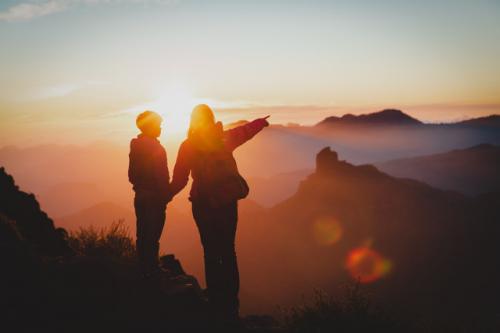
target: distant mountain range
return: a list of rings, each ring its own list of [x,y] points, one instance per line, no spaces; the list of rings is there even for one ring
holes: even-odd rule
[[[347,126],[400,126],[436,125],[447,126],[478,126],[500,128],[500,115],[492,115],[455,122],[436,124],[426,124],[419,120],[412,117],[398,109],[386,109],[373,113],[357,115],[347,114],[340,117],[332,116],[326,118],[314,126],[319,127],[324,127],[340,125]]]
[[[271,206],[293,194],[309,170],[313,170],[315,155],[322,147],[330,146],[344,158],[354,164],[375,164],[390,160],[410,158],[441,153],[485,143],[500,145],[500,131],[497,127],[499,116],[484,117],[451,124],[425,124],[398,110],[384,110],[370,114],[358,116],[331,117],[323,122],[338,124],[330,126],[288,126],[274,125],[265,129],[254,138],[236,150],[235,154],[241,174],[249,180],[251,187],[251,199],[260,205]],[[128,154],[128,142],[119,145],[102,142],[86,146],[66,145],[43,145],[25,148],[7,147],[0,148],[0,165],[13,175],[21,188],[35,193],[43,209],[56,218],[70,215],[103,202],[110,202],[130,210],[133,194],[127,178]],[[178,147],[167,141],[169,164],[172,170]]]
[[[266,129],[249,142],[237,150],[236,154],[244,173],[253,177],[269,176],[313,168],[314,152],[325,146],[330,146],[346,159],[355,164],[377,163],[388,160],[440,153],[455,149],[461,149],[484,143],[500,145],[500,116],[496,115],[447,124],[432,124],[424,123],[398,110],[391,109],[359,116],[347,115],[340,117],[329,117],[314,126],[285,126],[275,125]],[[266,168],[257,168],[261,160],[266,160]]]
[[[325,118],[323,121],[319,122],[316,126],[320,127],[336,125],[362,125],[366,126],[381,125],[396,125],[400,126],[415,125],[422,125],[422,122],[396,109],[386,109],[378,112],[367,114],[358,115],[346,114],[341,117],[337,117],[333,116]]]
[[[442,189],[458,191],[465,194],[474,195],[489,192],[500,192],[500,146],[485,144],[481,144],[470,148],[455,150],[446,153],[403,159],[394,160],[375,164],[379,169],[392,175],[397,177],[408,178],[419,180],[438,188]]]
[[[487,127],[493,128],[500,129],[500,115],[491,115],[489,116],[476,118],[455,123],[454,125],[463,126]]]

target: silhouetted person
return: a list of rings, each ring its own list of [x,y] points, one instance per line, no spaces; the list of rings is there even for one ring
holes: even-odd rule
[[[209,301],[217,316],[224,321],[237,321],[239,317],[239,275],[235,247],[235,239],[237,223],[237,200],[245,196],[249,192],[245,181],[239,175],[232,152],[239,146],[247,141],[269,124],[265,118],[258,119],[239,127],[229,130],[223,131],[221,122],[216,123],[212,110],[206,105],[202,104],[195,107],[192,113],[188,137],[180,146],[171,185],[172,196],[176,194],[186,186],[190,172],[193,180],[189,198],[192,203],[192,212],[198,228],[204,251],[205,273]]]
[[[169,175],[166,151],[157,139],[160,135],[162,118],[156,113],[151,111],[146,111],[138,115],[135,123],[142,132],[137,137],[131,140],[130,147],[128,176],[135,192],[134,204],[137,221],[136,228],[136,248],[139,261],[144,274],[147,277],[159,270],[158,258],[159,240],[164,226],[166,205],[171,199],[169,187]]]

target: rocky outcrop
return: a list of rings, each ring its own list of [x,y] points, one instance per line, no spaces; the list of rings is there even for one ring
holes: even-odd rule
[[[375,175],[379,176],[386,177],[386,175],[378,171],[377,168],[372,165],[365,165],[355,166],[351,164],[344,161],[339,160],[337,152],[332,151],[330,147],[325,147],[317,154],[316,159],[316,172],[313,176],[320,176],[318,177],[329,176],[354,175],[357,177],[369,176],[368,177]]]
[[[317,154],[316,159],[316,172],[320,174],[327,174],[331,167],[335,165],[339,162],[338,159],[338,154],[334,151],[332,151],[330,147],[325,147]]]
[[[66,241],[66,231],[61,228],[55,228],[53,221],[41,209],[34,195],[19,190],[14,181],[13,177],[6,173],[5,168],[0,168],[0,213],[14,223],[16,228],[22,237],[28,242],[41,254],[52,256],[57,256],[72,253]]]
[[[64,230],[55,228],[51,219],[41,210],[34,195],[20,191],[3,167],[0,171],[0,260],[2,267],[0,278],[0,312],[2,316],[0,331],[9,331],[13,326],[18,331],[51,331],[94,332],[136,331],[157,332],[185,332],[226,331],[220,322],[215,322],[204,292],[195,277],[186,273],[178,259],[171,254],[160,257],[161,269],[148,278],[143,278],[133,251],[124,253],[117,251],[86,252],[74,246],[74,238],[79,235],[71,235],[71,242],[66,241]],[[262,326],[269,326],[269,320],[262,322],[262,316],[246,318],[244,325],[252,328],[253,333]],[[71,256],[61,256],[71,251],[68,242],[76,249]]]

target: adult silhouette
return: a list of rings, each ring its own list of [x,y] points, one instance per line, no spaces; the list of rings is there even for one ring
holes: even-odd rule
[[[162,118],[156,113],[152,111],[146,111],[138,115],[135,123],[141,132],[137,137],[131,140],[130,147],[128,176],[135,192],[134,204],[137,221],[136,228],[136,247],[138,259],[145,277],[149,277],[160,270],[158,261],[159,241],[164,226],[166,205],[171,199],[169,187],[169,174],[166,151],[157,139],[161,133]]]
[[[260,118],[236,128],[224,131],[220,122],[216,122],[214,115],[209,106],[202,104],[195,107],[192,112],[190,126],[186,140],[180,146],[171,184],[172,195],[176,194],[186,186],[190,173],[193,180],[189,198],[192,203],[192,211],[200,236],[204,251],[205,275],[209,301],[214,312],[218,319],[226,321],[237,321],[239,317],[239,275],[235,247],[235,239],[237,223],[237,200],[245,197],[248,193],[247,184],[238,172],[236,163],[232,154],[235,149],[250,139],[269,124],[265,118]]]

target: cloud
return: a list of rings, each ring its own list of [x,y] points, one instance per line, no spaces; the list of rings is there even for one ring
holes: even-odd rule
[[[105,85],[108,83],[99,81],[85,81],[87,82],[73,83],[64,83],[56,85],[43,87],[39,89],[33,94],[28,97],[28,99],[35,100],[47,99],[52,98],[64,97],[88,87],[99,86]]]
[[[59,12],[65,10],[68,6],[68,1],[61,1],[54,0],[41,3],[23,3],[13,6],[2,12],[0,12],[0,21],[18,21],[29,20],[34,18],[48,15]]]
[[[5,10],[0,12],[0,21],[12,22],[15,21],[25,21],[63,11],[73,6],[81,4],[91,5],[102,4],[113,4],[128,3],[145,4],[149,3],[154,4],[168,4],[170,5],[177,4],[179,0],[53,0],[37,1],[31,0],[13,6]]]
[[[80,89],[81,86],[76,84],[63,84],[61,85],[60,85],[48,87],[40,91],[36,96],[36,98],[42,99],[56,97],[60,97],[68,95]]]

